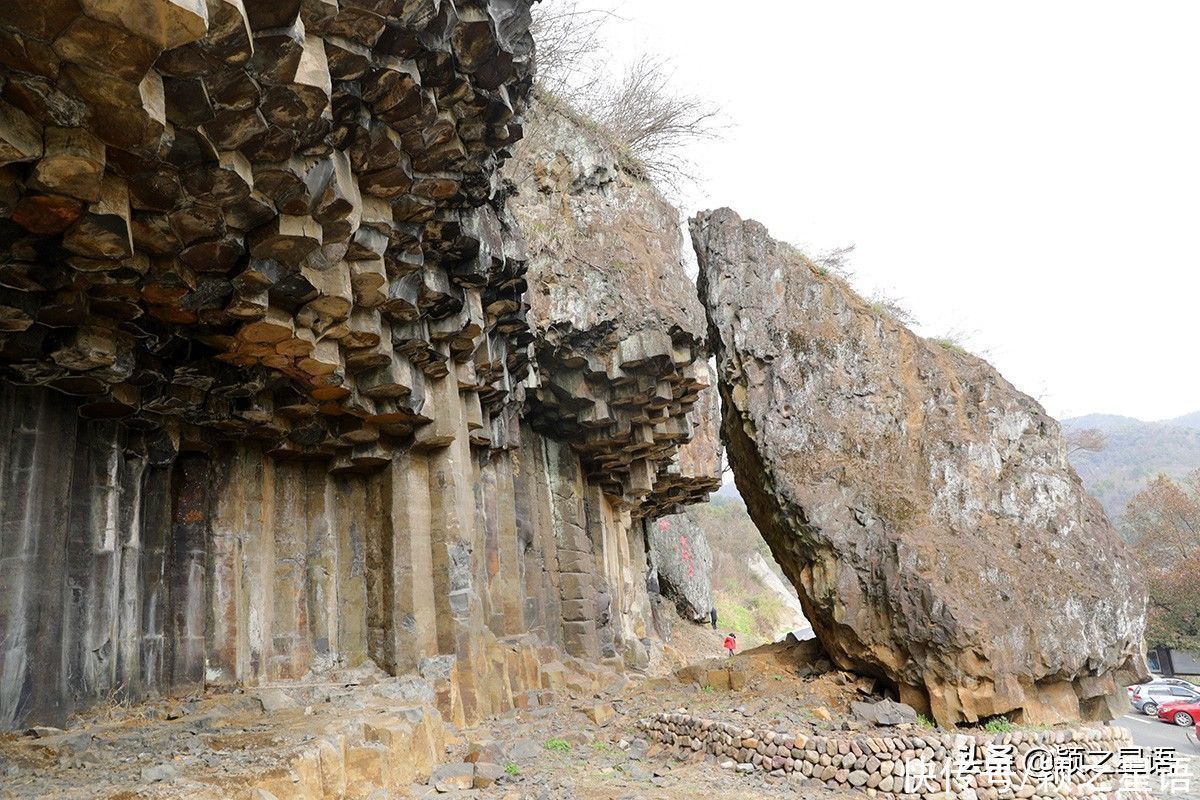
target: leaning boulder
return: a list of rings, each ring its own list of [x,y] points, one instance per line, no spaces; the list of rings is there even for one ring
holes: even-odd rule
[[[696,622],[709,622],[710,611],[715,607],[711,578],[713,559],[705,531],[686,514],[664,516],[647,525],[648,556],[651,568],[657,573],[662,594],[674,602],[681,616]]]
[[[722,433],[738,485],[752,517],[794,586],[818,637],[839,666],[888,679],[903,700],[946,725],[1001,715],[1029,723],[1111,718],[1123,705],[1119,683],[1146,672],[1140,650],[1146,601],[1129,553],[1068,462],[1058,425],[1037,402],[1018,391],[987,363],[950,345],[922,339],[785,244],[772,240],[764,227],[725,209],[701,214],[690,222],[723,403]]]

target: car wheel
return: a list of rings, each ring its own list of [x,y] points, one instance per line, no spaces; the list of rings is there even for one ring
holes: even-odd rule
[[[1192,717],[1189,713],[1180,711],[1176,713],[1173,718],[1176,725],[1183,727],[1191,727],[1194,722]]]
[[[1152,702],[1148,702],[1141,708],[1141,713],[1148,716],[1156,716],[1158,708],[1156,703]]]

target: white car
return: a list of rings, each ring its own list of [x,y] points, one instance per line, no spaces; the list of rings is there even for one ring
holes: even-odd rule
[[[1200,688],[1188,682],[1177,679],[1160,679],[1134,687],[1130,697],[1130,702],[1133,708],[1143,714],[1156,717],[1159,706],[1165,703],[1186,700],[1195,700],[1200,699]]]
[[[1143,684],[1136,684],[1127,686],[1127,692],[1131,697],[1140,687],[1152,684],[1165,684],[1200,690],[1196,685],[1186,680],[1175,678],[1164,678],[1151,672],[1151,681]]]

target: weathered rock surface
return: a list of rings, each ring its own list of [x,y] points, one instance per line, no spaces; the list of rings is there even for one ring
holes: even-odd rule
[[[910,706],[887,699],[876,702],[867,702],[851,701],[851,713],[854,719],[876,726],[891,726],[917,722],[917,712]]]
[[[79,413],[149,429],[174,428],[186,443],[255,439],[274,455],[325,459],[336,472],[377,469],[412,437],[437,447],[446,437],[435,421],[435,382],[450,375],[467,395],[473,440],[485,444],[506,430],[489,424],[527,368],[522,244],[504,207],[497,171],[520,134],[534,70],[529,1],[499,2],[231,2],[224,0],[88,0],[41,7],[22,2],[0,11],[0,162],[6,195],[0,213],[0,358],[6,379],[87,398]]]
[[[675,603],[680,615],[687,619],[708,624],[710,611],[715,607],[711,578],[713,556],[704,530],[683,513],[659,518],[648,526],[648,548],[651,568],[657,573],[661,593]]]
[[[918,337],[819,270],[788,245],[773,241],[763,227],[726,209],[700,214],[691,224],[723,402],[722,432],[740,491],[756,523],[795,587],[820,641],[839,665],[886,678],[897,686],[902,700],[948,724],[1006,713],[1029,723],[1112,717],[1125,705],[1118,683],[1144,671],[1140,651],[1146,601],[1127,550],[1067,462],[1057,423],[981,359]]]

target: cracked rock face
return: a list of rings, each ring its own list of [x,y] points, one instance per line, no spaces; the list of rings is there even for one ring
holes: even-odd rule
[[[692,621],[708,623],[710,609],[716,607],[711,580],[713,561],[712,552],[704,529],[682,513],[654,520],[647,528],[648,553],[651,566],[658,575],[661,593],[674,602],[681,616]]]
[[[691,223],[723,404],[722,432],[738,485],[753,518],[796,588],[816,634],[839,666],[882,677],[897,686],[901,699],[949,724],[1004,714],[1028,724],[1111,717],[1124,705],[1119,683],[1145,671],[1140,651],[1146,598],[1126,549],[1067,461],[1057,422],[980,358],[922,339],[819,270],[790,246],[772,240],[763,226],[726,209],[699,214]]]

